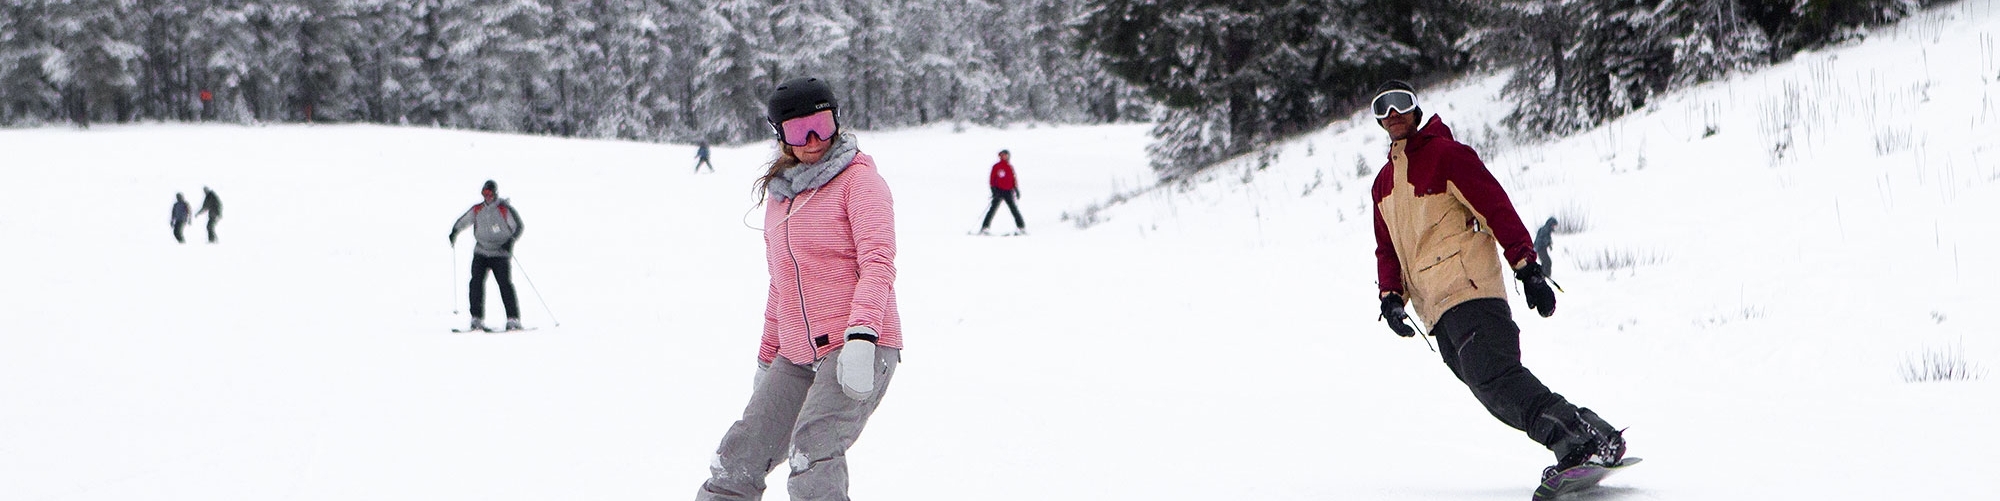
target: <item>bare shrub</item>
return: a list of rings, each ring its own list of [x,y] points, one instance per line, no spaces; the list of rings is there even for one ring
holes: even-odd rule
[[[1905,382],[1926,382],[1982,379],[1986,373],[1985,369],[1967,361],[1963,354],[1962,342],[1943,347],[1928,349],[1923,352],[1909,355],[1904,362],[1900,371]]]
[[[1587,253],[1574,261],[1577,269],[1588,271],[1613,271],[1632,268],[1639,266],[1665,263],[1667,259],[1665,255],[1657,251],[1624,249],[1604,249],[1594,253]]]
[[[1591,221],[1588,212],[1580,205],[1572,203],[1563,206],[1554,216],[1557,220],[1557,225],[1553,233],[1560,235],[1569,235],[1581,233],[1591,228]]]

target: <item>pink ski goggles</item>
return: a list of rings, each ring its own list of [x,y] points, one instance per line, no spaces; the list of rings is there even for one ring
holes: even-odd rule
[[[823,141],[831,140],[837,131],[838,126],[834,110],[829,109],[805,116],[787,120],[778,126],[781,141],[788,145],[795,146],[806,146],[812,135],[816,135]]]

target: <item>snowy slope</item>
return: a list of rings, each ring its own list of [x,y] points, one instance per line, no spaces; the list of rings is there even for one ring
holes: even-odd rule
[[[360,499],[475,500],[688,498],[705,475],[708,456],[749,395],[765,282],[760,235],[743,224],[767,144],[717,148],[717,173],[690,174],[693,148],[385,127],[147,125],[1,132],[0,323],[0,498],[34,500]],[[1150,191],[1100,211],[1088,229],[1062,220],[1145,185],[1145,126],[861,131],[896,195],[900,246],[898,286],[909,347],[886,401],[851,457],[856,499],[1385,499],[1524,500],[1548,454],[1486,415],[1421,342],[1393,337],[1376,319],[1366,183],[1386,144],[1371,122],[1358,116],[1255,157],[1216,170],[1212,179]],[[1497,75],[1427,91],[1426,102],[1485,156],[1531,224],[1557,212],[1588,218],[1588,230],[1558,238],[1557,278],[1567,290],[1555,318],[1520,317],[1527,365],[1557,390],[1631,430],[1632,454],[1649,462],[1610,480],[1607,499],[1982,499],[2000,497],[1996,382],[1903,383],[1897,369],[1915,353],[1955,345],[1984,368],[2000,367],[1992,235],[1982,217],[2000,208],[1995,90],[2000,90],[2000,7],[1967,0],[1852,45],[1659,99],[1651,110],[1549,145],[1514,145],[1498,132]],[[438,238],[491,177],[526,220],[516,277],[530,334],[449,334],[462,323],[467,245],[448,250]],[[985,170],[1002,147],[1014,151],[1032,235],[1018,238],[968,237],[986,207]],[[198,199],[205,183],[226,202],[220,245],[172,243],[165,216],[176,190]],[[1588,272],[1579,265],[1604,254],[1650,258],[1638,266]],[[767,499],[784,499],[781,473]]]

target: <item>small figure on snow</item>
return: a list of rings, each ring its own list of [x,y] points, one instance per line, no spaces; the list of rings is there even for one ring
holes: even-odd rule
[[[1583,464],[1617,466],[1627,449],[1622,433],[1589,409],[1575,406],[1551,390],[1521,364],[1518,326],[1512,321],[1501,266],[1502,252],[1524,291],[1528,305],[1546,318],[1555,312],[1556,300],[1527,232],[1506,193],[1471,148],[1455,141],[1449,128],[1437,116],[1420,129],[1422,115],[1413,86],[1393,80],[1382,85],[1370,103],[1373,115],[1390,137],[1389,162],[1379,172],[1372,188],[1381,316],[1400,337],[1417,335],[1405,310],[1406,300],[1438,339],[1443,361],[1493,416],[1552,450],[1558,462],[1544,471],[1545,482],[1557,472]]]
[[[1014,170],[1011,165],[1009,151],[1003,149],[998,153],[999,161],[993,166],[989,176],[989,184],[991,191],[991,200],[988,211],[985,215],[979,233],[986,234],[1000,204],[1004,202],[1012,215],[1017,227],[1017,233],[1025,233],[1025,223],[1016,205],[1016,201],[1020,194]]]
[[[715,171],[710,161],[710,147],[708,141],[704,140],[698,143],[698,148],[696,152],[697,162],[694,168],[695,173],[699,173],[703,166],[707,166],[711,174]]]
[[[186,243],[183,234],[183,229],[190,221],[189,206],[182,193],[176,193],[176,200],[171,209],[170,224],[172,228],[175,239],[180,243]]]
[[[216,193],[204,185],[204,199],[199,209],[193,216],[209,215],[206,225],[208,242],[212,244],[218,241],[215,228],[221,216],[222,205]]]
[[[1534,240],[1534,249],[1541,265],[1545,276],[1552,277],[1553,273],[1551,252],[1552,238],[1558,222],[1555,217],[1550,217],[1537,231]]]
[[[767,263],[771,276],[753,392],[741,419],[730,426],[711,462],[711,477],[699,489],[697,501],[750,501],[762,498],[766,476],[776,465],[790,463],[788,490],[792,500],[846,500],[848,485],[846,455],[882,398],[900,360],[902,341],[894,288],[896,244],[891,194],[870,156],[859,151],[854,135],[839,133],[837,100],[828,86],[817,78],[796,78],[780,84],[768,100],[767,118],[780,139],[779,156],[756,184],[767,208],[764,223]]]
[[[510,262],[512,249],[525,229],[520,217],[508,199],[497,198],[497,182],[488,179],[481,188],[482,202],[471,207],[454,223],[448,239],[454,247],[457,234],[468,227],[472,228],[477,242],[471,266],[471,278],[469,284],[469,310],[472,316],[469,330],[487,330],[483,323],[486,274],[490,271],[498,285],[506,316],[505,330],[521,330],[516,292],[512,282]]]

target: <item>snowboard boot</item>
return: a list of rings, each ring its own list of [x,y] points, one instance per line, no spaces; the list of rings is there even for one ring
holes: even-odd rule
[[[477,317],[473,317],[468,328],[468,332],[477,331],[482,331],[486,329],[481,318]]]
[[[510,331],[518,331],[524,329],[518,318],[510,318],[506,321],[505,330]]]
[[[1570,435],[1551,447],[1558,459],[1557,464],[1545,468],[1542,478],[1546,480],[1565,470],[1585,464],[1608,467],[1620,464],[1626,452],[1626,444],[1622,436],[1622,430],[1616,429],[1587,408],[1578,408],[1574,418],[1563,423]]]

